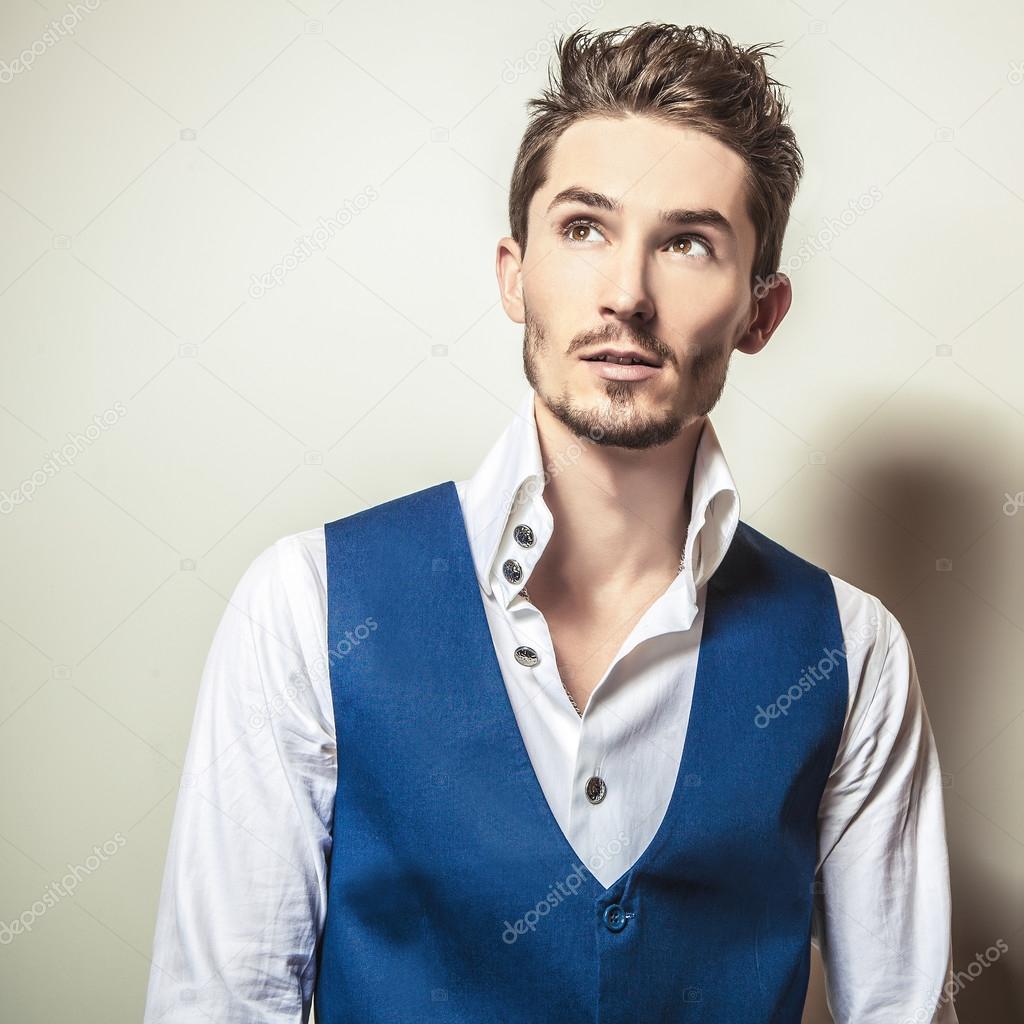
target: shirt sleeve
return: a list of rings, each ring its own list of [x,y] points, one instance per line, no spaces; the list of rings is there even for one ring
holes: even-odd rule
[[[937,752],[908,639],[896,618],[875,598],[860,592],[862,611],[847,642],[852,694],[844,735],[819,808],[819,857],[812,936],[822,955],[829,1006],[836,1024],[888,1024],[904,1020],[922,1024],[958,1024],[951,996],[951,903],[941,775]]]
[[[326,862],[330,852],[336,769],[335,731],[326,676],[324,598],[309,554],[292,534],[266,549],[252,562],[237,585],[219,623],[203,669],[164,868],[143,1024],[287,1024],[306,1024],[315,982],[316,950],[326,913]]]

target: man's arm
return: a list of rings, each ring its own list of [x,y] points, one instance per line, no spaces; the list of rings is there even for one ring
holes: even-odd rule
[[[221,618],[203,670],[164,869],[145,1012],[145,1024],[298,1024],[307,1022],[315,979],[315,950],[323,925],[336,773],[335,733],[324,659],[323,599],[310,555],[292,535],[264,550],[246,570]]]
[[[819,809],[819,868],[813,932],[823,958],[830,1009],[837,1024],[899,1024],[905,1020],[920,1024],[958,1024],[947,986],[951,972],[951,905],[941,777],[937,753],[909,643],[897,619],[877,599],[858,591],[864,612],[870,604],[877,631],[869,650],[847,660],[851,672],[859,672],[845,732]]]

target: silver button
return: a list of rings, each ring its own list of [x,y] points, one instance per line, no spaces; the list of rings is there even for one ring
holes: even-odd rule
[[[504,562],[502,567],[504,576],[510,583],[515,584],[519,583],[523,578],[523,570],[521,564],[514,559],[509,559]]]
[[[586,782],[586,794],[589,801],[594,805],[602,801],[606,793],[607,789],[604,780],[597,776],[593,776]]]
[[[514,654],[515,659],[521,664],[528,667],[535,667],[539,662],[539,657],[533,648],[526,646],[520,646],[515,649]]]
[[[533,531],[529,525],[523,524],[519,524],[514,528],[513,537],[518,544],[523,547],[532,547],[535,542],[535,536]]]

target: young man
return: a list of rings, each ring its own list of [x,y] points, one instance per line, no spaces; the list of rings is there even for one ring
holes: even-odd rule
[[[880,600],[789,552],[739,519],[739,495],[708,415],[722,392],[732,351],[761,352],[789,309],[791,282],[775,270],[803,163],[760,48],[743,49],[707,29],[648,24],[614,33],[575,32],[559,46],[560,79],[534,105],[511,180],[511,236],[498,242],[497,271],[505,312],[525,328],[526,391],[516,415],[471,479],[439,484],[276,542],[252,562],[225,613],[204,670],[161,898],[145,1021],[306,1021],[314,994],[319,1022],[668,1022],[799,1024],[813,940],[823,953],[832,1016],[842,1024],[956,1021],[944,988],[950,976],[950,900],[939,764],[906,634]]]

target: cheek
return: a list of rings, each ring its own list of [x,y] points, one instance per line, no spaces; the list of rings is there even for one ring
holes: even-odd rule
[[[744,297],[734,281],[726,277],[708,274],[694,277],[685,282],[675,281],[672,289],[665,289],[660,301],[656,300],[659,317],[677,337],[691,338],[699,344],[712,343],[734,331],[745,304]]]
[[[528,305],[554,327],[559,320],[574,320],[594,294],[595,280],[595,271],[578,258],[555,250],[550,250],[547,254],[539,253],[534,263],[524,262],[524,291]]]
[[[551,249],[538,275],[543,277],[548,290],[555,293],[565,300],[570,302],[593,293],[601,276],[595,258],[586,259],[577,254],[556,247]]]

